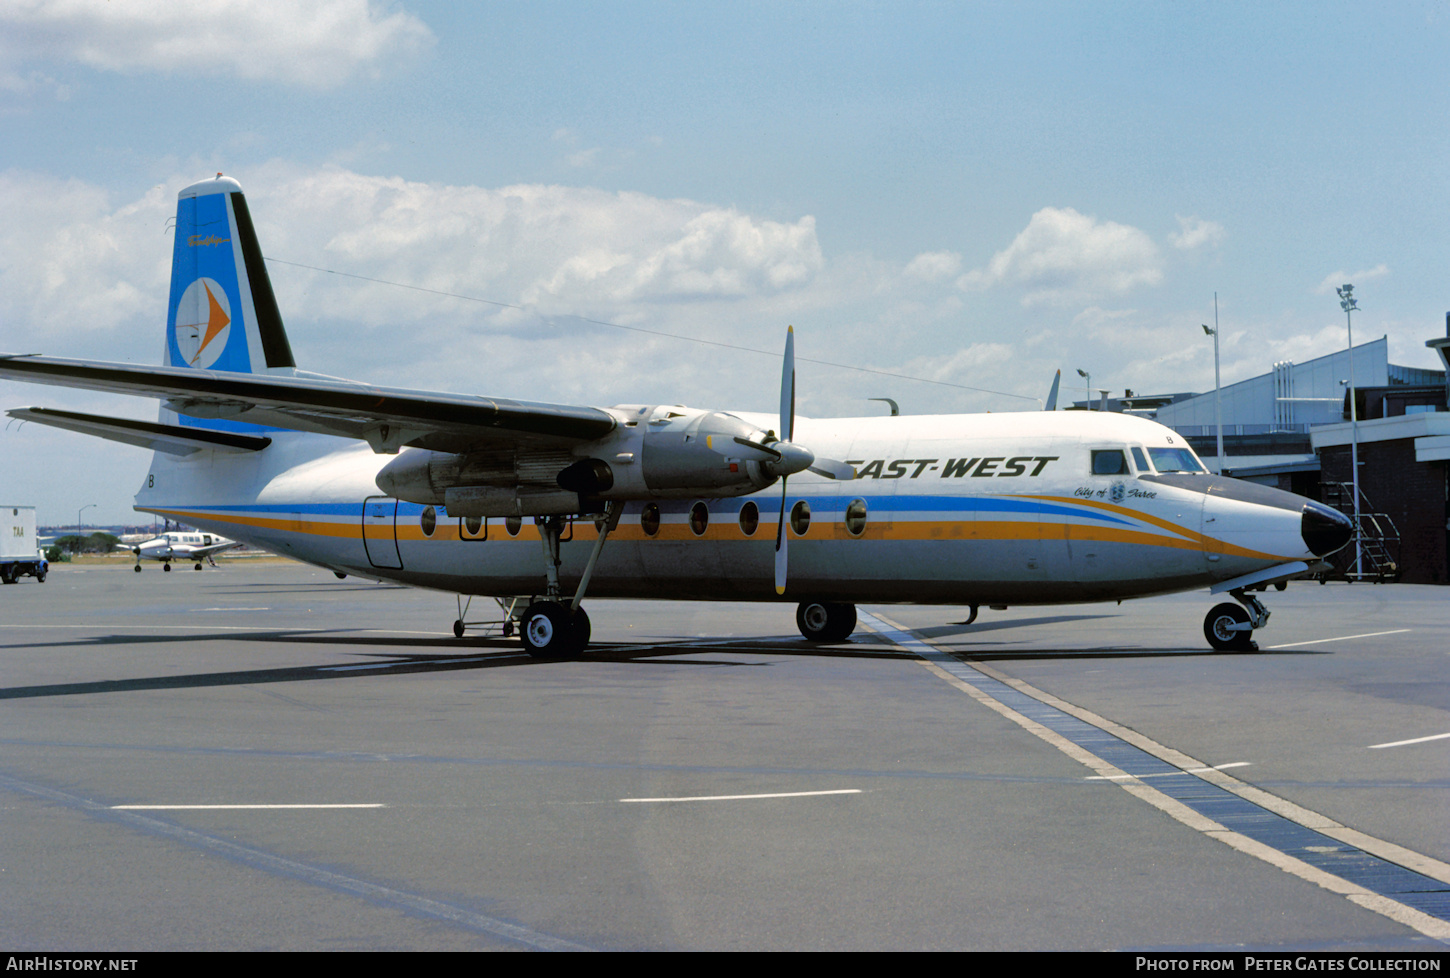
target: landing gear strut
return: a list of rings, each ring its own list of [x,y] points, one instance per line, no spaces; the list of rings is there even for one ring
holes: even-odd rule
[[[606,506],[604,518],[597,522],[598,536],[572,599],[564,600],[559,577],[561,537],[568,522],[565,517],[556,515],[537,518],[544,558],[546,585],[544,597],[530,602],[521,613],[514,611],[518,599],[507,602],[503,627],[505,637],[513,633],[516,622],[523,648],[534,658],[561,659],[579,655],[587,645],[591,635],[590,621],[581,604],[606,539],[617,526],[624,507],[622,503],[612,500]],[[454,636],[462,638],[469,624],[465,619],[467,608],[460,600],[459,617],[453,625]]]
[[[854,630],[857,623],[856,606],[849,603],[803,602],[797,607],[796,618],[798,627],[802,635],[811,642],[828,643],[843,642]]]
[[[1241,588],[1229,592],[1243,607],[1227,603],[1220,604],[1211,609],[1204,621],[1204,633],[1210,645],[1217,651],[1258,651],[1258,645],[1252,639],[1252,632],[1266,624],[1270,613],[1254,595]]]
[[[607,504],[605,518],[598,525],[598,535],[572,601],[562,603],[558,571],[560,564],[560,539],[566,522],[563,516],[550,516],[537,519],[545,556],[546,600],[532,602],[519,618],[521,639],[526,652],[537,658],[565,658],[580,655],[590,639],[590,623],[581,603],[601,551],[610,532],[616,527],[623,508],[620,502],[612,501]]]

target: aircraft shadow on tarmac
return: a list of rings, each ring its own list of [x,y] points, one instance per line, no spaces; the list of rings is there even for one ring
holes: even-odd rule
[[[231,641],[284,642],[294,645],[343,645],[357,649],[371,647],[390,651],[359,652],[365,662],[287,667],[0,688],[0,700],[119,692],[344,679],[425,672],[459,671],[518,666],[544,667],[569,665],[571,661],[534,659],[522,651],[515,640],[501,637],[460,640],[450,637],[425,638],[338,634],[298,634],[283,630],[247,633],[226,632],[215,635],[127,635],[97,636],[76,641],[26,644],[25,648],[98,646],[181,642],[190,644],[216,637]],[[867,633],[840,645],[824,646],[794,638],[712,641],[704,639],[602,643],[590,647],[580,661],[622,664],[767,667],[772,663],[720,658],[694,658],[700,655],[762,655],[856,659],[915,659],[910,651],[885,647]],[[1144,658],[1225,655],[1205,649],[1100,648],[1096,649],[952,650],[952,654],[965,661],[1054,659]],[[1232,654],[1317,655],[1331,653],[1315,650],[1276,649]],[[966,634],[962,626],[947,626],[942,629],[922,629],[919,633],[930,638],[933,631]],[[402,653],[401,649],[447,650],[431,653]],[[1011,626],[1002,622],[988,627],[999,629]],[[1031,624],[1019,619],[1010,625]]]

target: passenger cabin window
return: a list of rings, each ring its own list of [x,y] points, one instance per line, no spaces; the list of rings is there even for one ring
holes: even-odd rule
[[[803,536],[807,533],[811,518],[811,511],[808,502],[800,500],[792,508],[790,514],[790,526],[797,536]]]
[[[757,504],[753,501],[747,501],[741,508],[739,516],[739,523],[742,533],[747,536],[753,536],[759,525],[759,510]]]
[[[658,533],[661,525],[661,514],[659,506],[655,503],[647,503],[641,511],[641,526],[647,536],[652,537]]]
[[[865,532],[867,521],[867,505],[863,499],[858,498],[851,501],[846,508],[844,522],[848,531],[852,536],[859,537]]]
[[[1128,470],[1125,456],[1123,451],[1119,449],[1113,450],[1092,450],[1092,472],[1096,475],[1117,475],[1126,474]]]
[[[704,502],[696,502],[692,507],[689,514],[689,524],[693,533],[698,536],[704,535],[708,526],[709,520],[708,508]]]
[[[1207,472],[1190,449],[1184,448],[1159,448],[1151,447],[1147,450],[1158,473],[1186,473],[1203,474]]]

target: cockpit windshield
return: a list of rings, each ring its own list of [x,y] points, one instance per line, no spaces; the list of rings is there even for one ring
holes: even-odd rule
[[[1149,447],[1148,451],[1154,467],[1158,473],[1189,473],[1202,474],[1207,472],[1193,453],[1188,448]]]

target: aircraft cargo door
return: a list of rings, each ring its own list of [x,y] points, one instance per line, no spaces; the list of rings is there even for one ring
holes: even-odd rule
[[[365,548],[370,563],[375,567],[399,569],[403,567],[397,545],[395,524],[398,500],[388,496],[376,496],[366,498],[363,506],[362,531]]]

